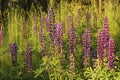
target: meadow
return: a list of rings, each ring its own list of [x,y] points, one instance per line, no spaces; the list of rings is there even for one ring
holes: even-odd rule
[[[119,80],[120,78],[120,14],[119,16],[120,10],[120,5],[119,0],[111,1],[113,0],[104,0],[101,6],[94,0],[88,0],[88,2],[91,1],[91,5],[86,6],[79,2],[75,1],[69,3],[65,0],[61,0],[58,5],[54,5],[53,0],[50,0],[48,7],[47,12],[42,10],[42,6],[37,5],[37,6],[32,5],[29,11],[24,11],[21,7],[15,6],[11,6],[7,9],[5,11],[7,19],[1,19],[0,26],[0,80]],[[1,11],[0,14],[1,16]]]

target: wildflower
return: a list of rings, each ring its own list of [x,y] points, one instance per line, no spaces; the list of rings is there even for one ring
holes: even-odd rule
[[[78,26],[76,27],[80,26],[80,21],[81,17],[80,14],[81,12],[79,8],[75,17],[75,23],[74,21],[75,25],[76,26]]]
[[[32,67],[32,55],[31,50],[29,44],[27,44],[27,47],[25,53],[25,58],[26,68],[26,72],[29,73],[31,71]]]
[[[90,27],[91,23],[91,16],[89,12],[87,12],[86,15],[86,27]]]
[[[104,45],[103,43],[104,47],[104,59],[108,58],[107,57],[108,45],[110,35],[109,31],[108,18],[106,17],[105,16],[104,20],[103,33],[103,37],[104,35],[103,39]]]
[[[46,16],[45,21],[46,30],[49,32],[50,31],[50,27],[49,20],[48,16]]]
[[[68,33],[69,44],[69,48],[70,62],[70,70],[73,71],[75,70],[75,62],[74,58],[75,50],[76,40],[75,27],[72,25],[73,26],[69,28]]]
[[[83,43],[83,35],[81,30],[79,33],[79,43],[82,47]]]
[[[66,25],[67,27],[66,31],[68,31],[70,27],[72,27],[73,24],[72,19],[72,14],[69,14],[67,18],[67,25]]]
[[[97,14],[95,12],[94,15],[93,23],[95,30],[97,27]]]
[[[84,36],[84,42],[83,40],[84,47],[84,51],[83,49],[84,53],[84,65],[87,66],[89,61],[90,51],[90,43],[91,35],[90,34],[91,30],[89,29],[87,29]]]
[[[55,36],[55,44],[57,45],[58,51],[62,57],[62,50],[63,38],[63,34],[62,27],[62,23],[61,22],[57,24],[56,27],[56,32],[54,38]]]
[[[54,29],[55,25],[55,15],[53,9],[54,8],[50,8],[48,12],[49,16],[49,35],[51,40],[51,44],[53,48],[54,46],[54,35],[55,27]]]
[[[37,32],[37,26],[36,21],[37,23],[36,19],[36,15],[34,15],[33,18],[33,28],[35,36]]]
[[[103,37],[104,39],[103,32],[102,30],[98,32],[97,47],[97,53],[99,61],[99,66],[102,66],[103,64],[103,58],[104,48],[103,44],[104,46]]]
[[[46,43],[44,33],[43,28],[41,26],[39,33],[39,38],[41,46],[41,51],[44,56],[45,54],[44,55],[46,48]]]
[[[40,22],[41,22],[41,26],[44,30],[45,25],[45,21],[46,17],[45,19],[45,13],[43,13],[42,12]]]
[[[23,23],[22,31],[23,33],[23,39],[27,39],[26,28],[26,22],[24,18]]]
[[[111,38],[110,37],[108,48],[108,52],[107,56],[108,62],[108,68],[110,69],[114,69],[114,59],[115,47],[114,40]]]
[[[17,43],[13,43],[12,45],[11,43],[9,47],[11,55],[12,64],[14,67],[17,63],[17,52],[18,48],[16,44]]]

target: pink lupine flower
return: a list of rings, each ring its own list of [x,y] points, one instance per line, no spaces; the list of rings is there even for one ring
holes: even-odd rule
[[[115,48],[114,40],[111,38],[110,38],[108,46],[108,52],[107,56],[108,62],[108,68],[110,69],[114,69],[114,60]]]
[[[91,34],[90,36],[91,31],[92,30],[88,29],[85,31],[83,44],[84,46],[84,51],[83,49],[84,53],[84,64],[86,67],[89,63],[90,51],[90,44]]]

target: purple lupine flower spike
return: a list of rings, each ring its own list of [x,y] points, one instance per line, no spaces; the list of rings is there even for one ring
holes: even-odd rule
[[[82,47],[83,43],[83,35],[81,30],[79,33],[79,43]]]
[[[46,44],[44,32],[45,26],[45,15],[46,14],[42,13],[40,21],[41,23],[41,25],[39,33],[39,39],[41,46],[41,48],[42,56],[46,55],[45,54],[46,48]]]
[[[106,30],[108,30],[109,27],[108,22],[108,17],[106,15],[104,18],[104,24],[103,28]]]
[[[69,14],[67,18],[67,22],[65,23],[67,23],[66,27],[67,25],[66,30],[67,32],[71,26],[72,27],[73,22],[72,21],[72,14]]]
[[[30,45],[28,43],[27,46],[25,53],[25,58],[26,68],[26,72],[29,73],[31,71],[32,67],[32,53],[30,47]]]
[[[80,26],[80,22],[81,16],[80,14],[81,12],[79,8],[75,17],[75,21],[74,19],[75,23],[74,21],[76,27],[79,27]]]
[[[104,58],[106,61],[107,55],[107,53],[108,49],[107,51],[109,39],[110,35],[109,30],[108,20],[107,15],[104,19],[104,21],[103,31],[104,35],[103,33],[104,39],[104,45],[103,43],[104,47]]]
[[[36,19],[36,15],[34,15],[33,18],[33,29],[35,36],[37,33],[37,24],[36,21],[37,23]]]
[[[16,44],[17,43],[12,43],[14,44],[10,44],[9,49],[10,49],[11,57],[12,64],[14,67],[17,63],[17,52],[18,48]]]
[[[90,27],[91,23],[91,16],[89,12],[87,12],[86,15],[86,27]]]
[[[107,56],[108,62],[108,68],[110,69],[114,69],[114,60],[115,48],[114,40],[111,38],[110,37],[108,48],[108,52]]]
[[[50,8],[48,12],[49,16],[49,34],[51,42],[52,47],[54,47],[54,35],[55,27],[54,29],[55,25],[55,15],[53,9],[54,8]]]
[[[46,16],[45,21],[46,30],[49,32],[50,31],[50,27],[49,20],[48,16]]]
[[[102,30],[98,32],[97,47],[97,53],[99,62],[99,66],[102,66],[103,64],[103,58],[104,48],[103,43],[104,45],[103,38],[104,38],[103,35],[103,31]]]
[[[63,32],[62,27],[62,23],[61,22],[57,25],[56,32],[56,42],[58,49],[59,54],[60,52],[60,56],[64,55],[62,53],[63,38]]]
[[[97,14],[95,12],[94,15],[93,23],[95,30],[97,27]]]
[[[46,23],[45,18],[46,20],[45,15],[45,13],[42,13],[41,16],[40,23],[41,21],[41,26],[44,30],[45,26],[45,21]]]
[[[70,70],[73,71],[75,70],[75,62],[74,58],[75,50],[76,40],[75,27],[72,25],[73,26],[69,28],[68,33],[69,44],[69,48],[70,62]]]
[[[39,38],[41,46],[41,50],[43,57],[45,55],[46,47],[46,43],[44,33],[43,28],[41,26],[39,33]]]
[[[26,20],[24,18],[23,23],[22,31],[23,39],[27,39],[27,35],[26,30],[27,29],[26,26]]]
[[[89,29],[88,28],[85,32],[83,44],[84,44],[84,51],[83,49],[84,53],[84,64],[86,67],[89,63],[90,51],[90,44],[91,34],[90,36],[91,30]]]

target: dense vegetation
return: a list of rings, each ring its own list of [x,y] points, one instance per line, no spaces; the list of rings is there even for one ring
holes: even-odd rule
[[[100,0],[96,1],[94,0],[78,1],[80,0],[72,1],[62,0],[56,4],[54,0],[48,0],[47,4],[48,8],[43,9],[43,6],[39,5],[39,3],[34,5],[33,6],[31,2],[31,7],[27,10],[19,4],[14,5],[10,5],[5,9],[1,8],[0,17],[0,74],[0,80],[58,80],[119,80],[120,78],[120,39],[120,5],[119,0]]]

